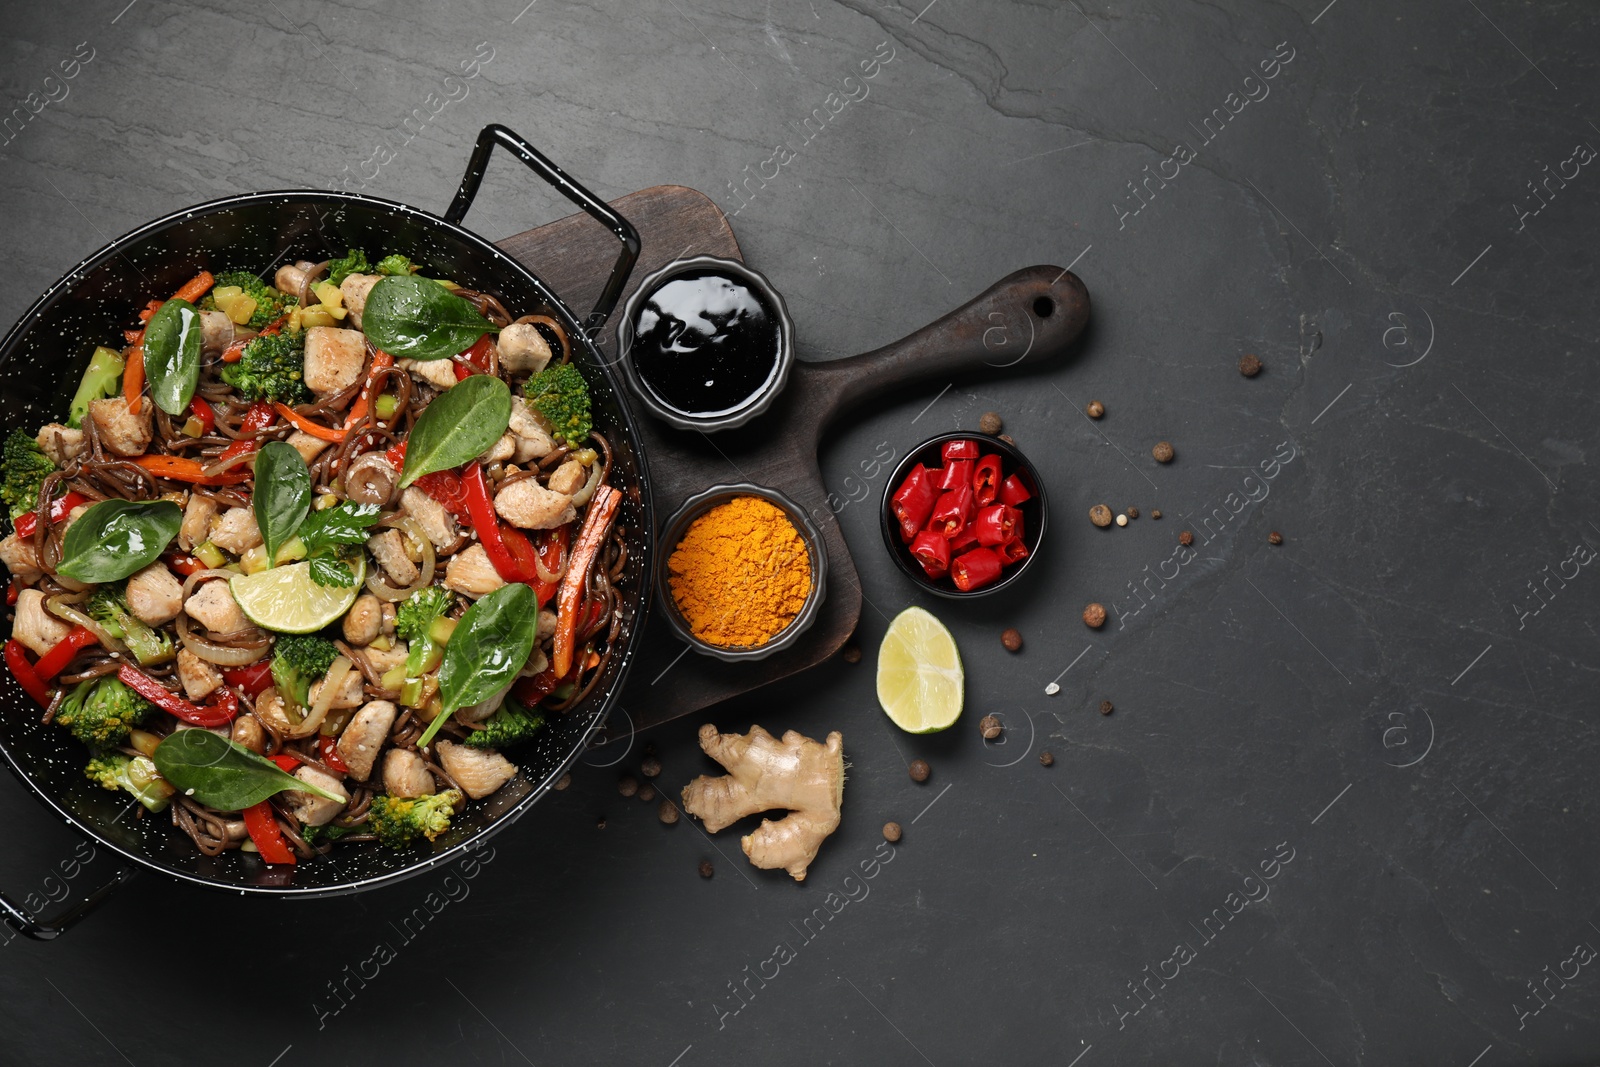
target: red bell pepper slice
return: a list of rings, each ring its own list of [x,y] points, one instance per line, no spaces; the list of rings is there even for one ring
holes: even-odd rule
[[[239,711],[237,695],[229,688],[219,689],[210,702],[201,708],[169,690],[162,684],[131,665],[123,664],[117,672],[117,677],[130,688],[162,710],[192,725],[209,728],[225,725],[234,719]]]
[[[201,424],[203,433],[208,434],[214,431],[216,423],[215,411],[210,404],[201,397],[196,396],[191,399],[188,411],[189,415],[197,419]]]
[[[284,837],[268,802],[263,801],[245,809],[242,813],[246,827],[263,861],[270,864],[292,864],[296,862],[295,856]]]
[[[471,522],[494,567],[501,578],[508,582],[537,581],[537,573],[531,569],[525,571],[503,534],[502,526],[495,512],[481,466],[476,460],[466,466],[462,482],[463,494]],[[529,550],[525,559],[531,563],[532,548],[517,530],[516,535]]]
[[[49,518],[52,523],[60,522],[75,508],[90,501],[81,493],[69,491],[51,501],[49,508]],[[19,538],[31,538],[37,529],[38,517],[37,511],[30,511],[18,517],[14,527]]]
[[[331,737],[321,737],[318,744],[318,750],[322,762],[331,769],[341,774],[349,774],[349,768],[338,752],[336,739]]]
[[[941,576],[948,570],[951,557],[950,543],[948,539],[931,530],[926,530],[919,533],[910,545],[910,551],[930,576]]]
[[[13,578],[8,586],[6,596],[6,602],[8,606],[15,606],[20,597],[20,592],[23,586],[19,579]]]
[[[63,670],[82,648],[98,643],[98,638],[84,626],[74,626],[67,636],[54,645],[34,666],[35,673],[41,681],[48,682]]]
[[[902,540],[909,543],[923,527],[939,496],[939,491],[935,473],[919,462],[891,497],[891,508],[899,524]]]
[[[259,445],[256,435],[273,425],[277,418],[277,413],[271,402],[259,401],[252,404],[246,413],[241,423],[239,438],[229,445],[220,453],[215,462],[220,463],[257,450]]]
[[[470,515],[464,495],[462,478],[452,471],[441,471],[419,477],[412,484],[431,497],[459,520],[470,521]],[[397,470],[403,470],[405,460],[407,441],[401,441],[385,450],[385,459]]]
[[[1015,507],[1032,498],[1031,492],[1025,487],[1017,474],[1012,474],[1001,483],[998,496],[999,502]]]
[[[4,657],[9,670],[18,683],[31,698],[42,707],[47,707],[50,702],[50,690],[38,676],[33,666],[27,659],[25,648],[17,639],[7,639],[4,648]]]
[[[453,369],[458,382],[476,373],[488,373],[492,341],[492,335],[485,333],[475,343],[456,357],[453,361]]]
[[[980,507],[985,507],[994,503],[998,495],[1002,479],[1001,460],[999,456],[991,454],[984,456],[978,460],[973,472],[973,486],[976,503]]]
[[[1026,545],[1020,536],[1016,536],[997,548],[1003,561],[1007,565],[1018,562],[1027,557],[1029,553]]]
[[[1002,545],[1016,534],[1020,514],[1014,508],[1001,504],[995,504],[978,511],[974,524],[974,532],[980,545],[992,547]]]
[[[935,505],[928,522],[928,528],[950,539],[956,538],[971,522],[973,511],[973,495],[970,485],[964,484],[958,488],[943,493]]]
[[[224,669],[221,673],[228,686],[239,686],[253,700],[273,684],[271,672],[271,661],[269,657],[256,664],[245,667]]]
[[[942,471],[940,483],[940,488],[947,491],[966,485],[971,485],[973,481],[974,460],[956,458],[948,460]]]
[[[969,591],[980,588],[991,583],[999,577],[1003,568],[1003,562],[999,554],[992,548],[980,547],[967,552],[955,558],[951,564],[950,575],[957,588],[962,591]]]
[[[273,756],[266,757],[281,769],[287,773],[291,772],[303,762],[296,756],[285,753],[281,753]]]
[[[976,440],[968,439],[960,439],[944,442],[941,452],[943,460],[961,459],[976,460],[980,457],[980,446]]]

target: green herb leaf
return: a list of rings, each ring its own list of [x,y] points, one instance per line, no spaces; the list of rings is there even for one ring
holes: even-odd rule
[[[480,315],[469,302],[433,282],[410,275],[384,277],[371,288],[362,315],[363,332],[375,345],[395,358],[430,360],[449,358],[467,350],[484,334],[497,332],[499,328]]]
[[[356,584],[355,573],[348,563],[335,556],[327,556],[310,559],[308,573],[316,584],[327,587],[340,587],[347,588]]]
[[[296,790],[338,802],[343,798],[287,774],[270,761],[238,744],[201,728],[172,733],[156,747],[152,757],[161,776],[180,792],[203,804],[224,812],[241,811],[284,791]]]
[[[202,325],[200,314],[194,306],[185,300],[173,299],[165,302],[154,314],[146,325],[143,341],[145,371],[151,394],[157,406],[170,415],[179,415],[185,411],[196,389],[201,361]]]
[[[526,663],[536,639],[538,607],[532,588],[521,582],[504,586],[478,600],[464,615],[447,642],[438,680],[442,710],[419,741],[418,747],[425,745],[443,721],[459,708],[480,703],[508,686]]]
[[[424,475],[453,468],[466,463],[488,450],[507,430],[511,411],[511,395],[508,386],[499,377],[475,374],[459,382],[428,405],[416,422],[408,441],[400,487],[405,488]]]
[[[69,527],[63,541],[62,558],[57,571],[81,582],[99,584],[125,578],[157,559],[177,534],[182,520],[182,510],[172,501],[137,502],[121,500],[105,500],[92,505]]]
[[[280,547],[294,535],[309,514],[312,492],[311,476],[304,459],[296,449],[282,441],[270,441],[260,448],[254,466],[254,488],[252,503],[256,521],[264,541],[269,561],[274,560]]]
[[[375,504],[357,504],[346,501],[338,505],[310,514],[299,527],[299,536],[306,547],[309,556],[315,556],[337,546],[363,544],[367,537],[366,530],[380,519],[381,508]]]

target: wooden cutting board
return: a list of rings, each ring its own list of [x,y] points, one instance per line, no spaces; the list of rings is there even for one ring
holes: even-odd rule
[[[808,510],[824,533],[829,559],[827,598],[812,627],[792,647],[759,661],[732,665],[690,651],[656,614],[648,622],[620,704],[627,716],[612,719],[611,730],[641,729],[689,714],[811,667],[837,652],[855,630],[862,604],[859,578],[821,478],[817,450],[830,425],[845,412],[887,392],[966,377],[1034,368],[1063,354],[1083,329],[1089,314],[1088,292],[1078,277],[1057,267],[1035,266],[1011,274],[959,309],[900,340],[869,353],[825,362],[797,361],[786,390],[769,411],[741,429],[709,435],[673,429],[641,412],[637,431],[647,458],[658,527],[688,497],[712,484],[749,481],[778,488]],[[643,248],[623,299],[650,273],[674,259],[704,253],[743,261],[728,219],[707,196],[683,186],[656,186],[610,202],[640,232]],[[578,214],[499,241],[499,246],[539,275],[579,314],[594,304],[616,255],[616,239],[586,215]],[[598,341],[604,352],[616,352],[615,317]],[[800,350],[804,351],[804,323],[798,323]],[[657,557],[664,560],[671,547],[662,545]]]

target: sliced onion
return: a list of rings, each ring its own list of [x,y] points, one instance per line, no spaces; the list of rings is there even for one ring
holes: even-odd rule
[[[341,655],[334,660],[321,685],[321,689],[308,714],[291,735],[299,737],[308,736],[317,730],[326,716],[336,695],[354,666],[349,659]]]
[[[534,555],[535,569],[541,581],[548,584],[558,584],[566,571],[569,560],[569,553],[563,551],[559,566],[554,572],[546,569],[536,549]]]
[[[382,600],[389,602],[396,602],[404,600],[431,584],[435,575],[437,560],[433,544],[423,532],[414,519],[404,515],[385,524],[399,530],[421,548],[422,560],[418,566],[419,574],[415,581],[403,589],[398,589],[386,583],[381,576],[382,572],[381,565],[376,565],[369,569],[366,581],[367,589]]]
[[[207,478],[213,478],[241,464],[254,460],[256,453],[252,451],[246,451],[223,462],[202,469],[202,475]]]
[[[578,508],[586,506],[593,496],[599,484],[603,471],[600,462],[595,462],[591,465],[588,477],[584,485],[571,499],[572,504]]]
[[[109,652],[127,653],[127,646],[115,638],[91,617],[73,605],[83,599],[84,594],[61,594],[48,598],[45,602],[46,609],[57,617],[83,627],[92,633],[103,647]]]
[[[181,612],[177,618],[177,630],[179,638],[184,647],[199,658],[215,665],[227,667],[237,667],[252,664],[263,658],[268,644],[254,647],[234,647],[222,645],[192,633],[189,628],[189,617],[186,612]],[[200,582],[210,579],[227,579],[234,576],[234,572],[221,569],[201,569],[187,576],[182,587],[181,598],[186,604],[194,589]]]

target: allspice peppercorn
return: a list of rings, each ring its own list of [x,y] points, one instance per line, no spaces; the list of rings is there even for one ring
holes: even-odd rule
[[[1160,441],[1152,449],[1152,456],[1156,461],[1164,464],[1171,462],[1175,455],[1173,447],[1168,441]]]
[[[679,820],[679,812],[676,806],[668,799],[663,799],[658,809],[658,817],[662,824],[669,825],[676,824]]]
[[[1098,527],[1104,528],[1110,526],[1113,520],[1111,509],[1107,505],[1097,504],[1091,508],[1089,514],[1092,523]]]
[[[1054,760],[1053,754],[1049,750],[1045,750],[1040,753],[1039,760],[1040,764],[1045,767],[1053,766]]]
[[[638,782],[631,776],[623,776],[618,783],[618,789],[620,794],[625,797],[630,797],[635,795],[638,791]]]
[[[1130,506],[1124,510],[1129,520],[1135,520],[1139,518],[1141,513],[1139,508],[1135,506]]]
[[[851,664],[859,663],[862,657],[861,649],[857,646],[852,644],[846,646],[842,652],[842,657],[845,662]]]
[[[1099,710],[1102,715],[1110,715],[1114,710],[1114,704],[1109,700],[1102,700],[1099,707]]]
[[[1191,531],[1185,530],[1180,533],[1178,540],[1181,545],[1188,547],[1193,545],[1194,537]]]
[[[659,759],[652,755],[645,758],[641,764],[641,773],[648,778],[653,778],[658,776],[661,772],[662,768]]]
[[[571,785],[572,777],[570,772],[562,775],[562,777],[554,784],[553,788],[557,791],[562,791],[566,789]]]
[[[709,879],[713,877],[714,871],[714,867],[711,861],[707,860],[702,860],[698,867],[698,873],[704,879]]]
[[[999,718],[992,714],[988,714],[981,719],[979,725],[980,733],[985,740],[994,740],[1000,737],[1003,732],[1003,728]]]
[[[882,832],[885,839],[894,844],[902,839],[902,829],[898,823],[891,821],[884,824]]]
[[[1268,543],[1275,546],[1283,544],[1283,536],[1277,531],[1271,531],[1268,536]]]
[[[1099,419],[1104,415],[1105,411],[1104,405],[1099,400],[1093,400],[1086,406],[1086,412],[1091,419]]]
[[[1008,652],[1018,652],[1023,646],[1023,637],[1016,628],[1008,628],[1002,632],[1000,639],[1003,646]]]
[[[656,792],[653,786],[646,784],[640,787],[637,796],[640,801],[647,803],[653,801],[656,797]]]
[[[1162,513],[1160,509],[1153,509],[1151,513],[1151,518],[1154,520],[1158,520],[1162,518]]]
[[[1096,601],[1087,605],[1083,610],[1082,617],[1085,624],[1094,629],[1099,629],[1104,625],[1107,615],[1105,607]]]
[[[1261,372],[1263,365],[1259,358],[1252,354],[1245,354],[1239,361],[1238,368],[1240,374],[1248,378],[1253,378]]]
[[[1001,430],[1003,425],[1001,418],[997,412],[986,412],[980,417],[978,425],[980,432],[996,436]]]
[[[912,780],[919,783],[927,781],[931,773],[930,765],[924,760],[919,758],[912,761],[909,766],[908,771]]]

